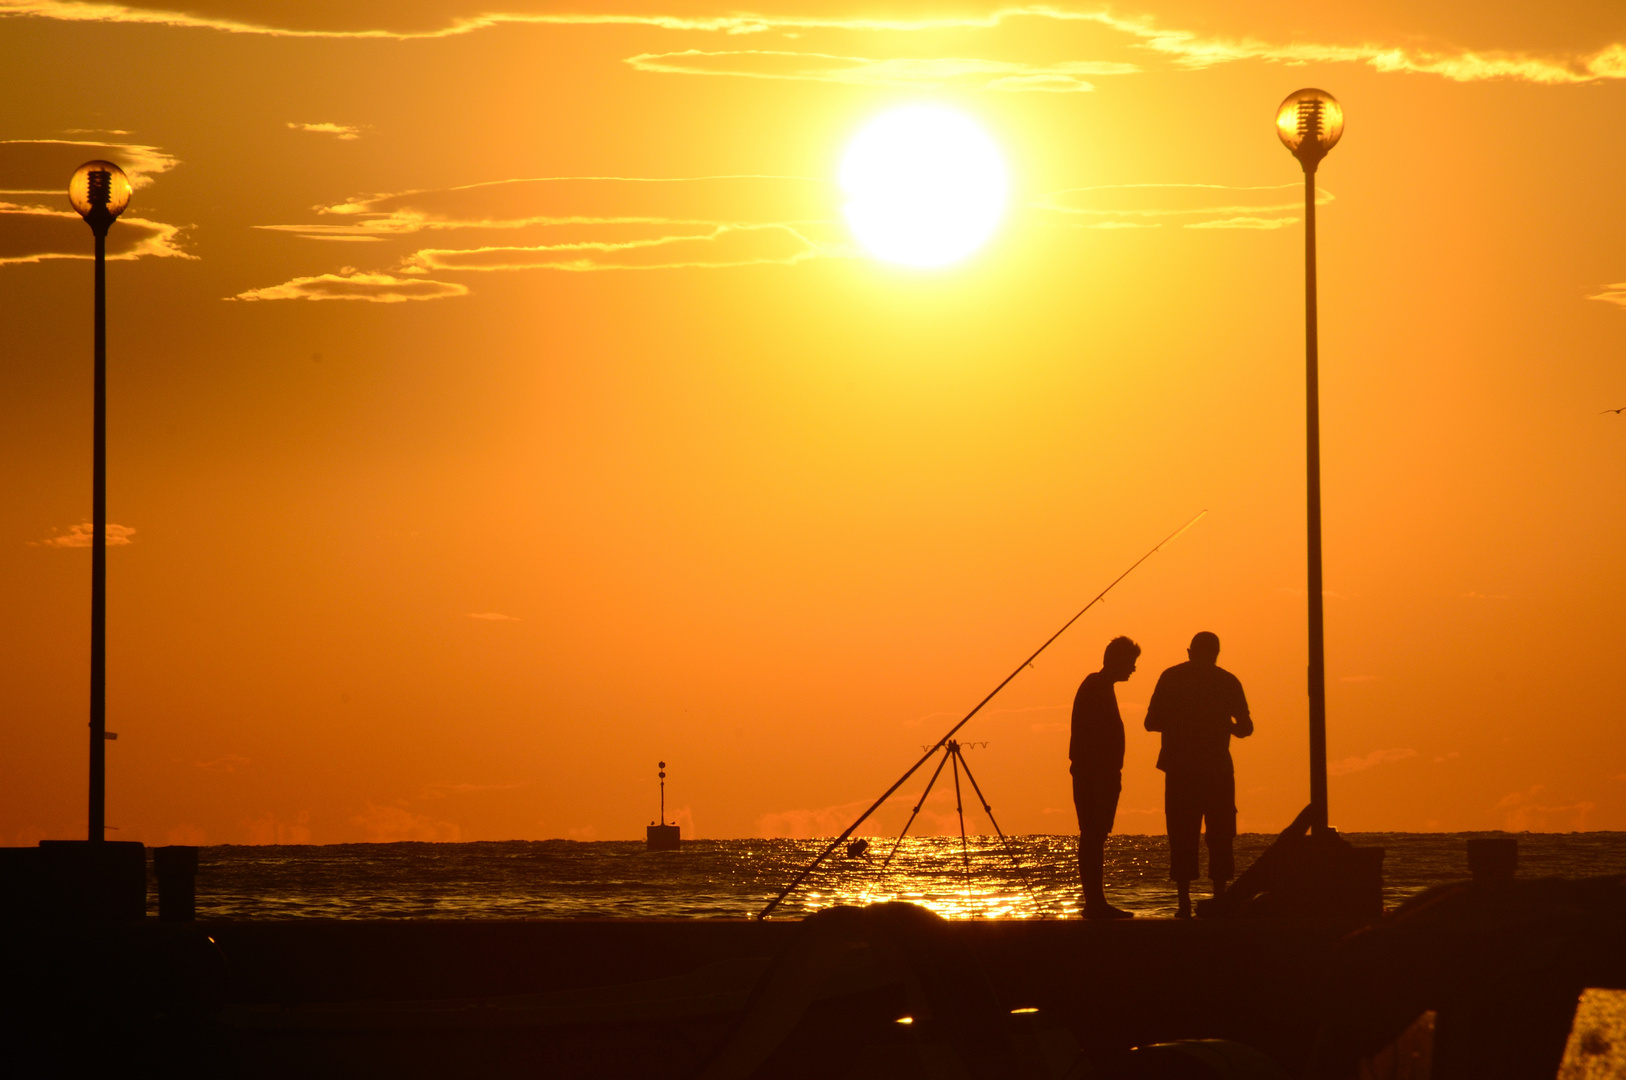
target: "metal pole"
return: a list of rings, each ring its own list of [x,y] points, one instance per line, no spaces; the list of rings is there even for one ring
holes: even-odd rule
[[[106,388],[105,323],[105,227],[95,228],[94,308],[93,507],[91,610],[90,766],[89,787],[88,839],[94,843],[105,840],[105,761],[106,739],[105,708],[106,694]]]
[[[1315,207],[1315,167],[1305,164],[1306,353],[1306,374],[1308,625],[1309,666],[1308,671],[1311,827],[1313,834],[1322,835],[1328,827],[1322,546],[1321,529],[1320,448]]]

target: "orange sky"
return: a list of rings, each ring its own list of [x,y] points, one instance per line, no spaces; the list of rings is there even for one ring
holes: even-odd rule
[[[1130,731],[1120,831],[1162,830],[1155,738],[1138,727],[1153,682],[1199,628],[1216,631],[1252,702],[1259,733],[1235,750],[1242,829],[1279,829],[1306,802],[1300,172],[1271,129],[1276,103],[1302,85],[1339,95],[1349,127],[1320,173],[1331,819],[1341,829],[1626,828],[1626,748],[1618,658],[1626,649],[1626,417],[1598,413],[1626,404],[1626,143],[1626,16],[1617,5],[1199,4],[1191,0],[1122,8],[830,3],[732,9],[631,4],[315,3],[215,0],[184,7],[0,0],[0,317],[6,329],[0,388],[0,844],[83,834],[89,551],[74,538],[90,507],[90,233],[58,195],[81,160],[120,160],[138,180],[110,267],[110,559],[108,835],[152,843],[635,837],[655,813],[654,762],[670,762],[669,806],[697,837],[830,834],[1126,564],[1200,508],[1210,515],[1127,581],[970,726],[975,768],[1007,831],[1069,831],[1065,707],[1113,634],[1142,642],[1140,674],[1118,690]],[[845,143],[870,116],[905,101],[946,103],[976,118],[1006,153],[1013,203],[995,240],[964,264],[923,272],[869,260],[845,232],[834,175]]]

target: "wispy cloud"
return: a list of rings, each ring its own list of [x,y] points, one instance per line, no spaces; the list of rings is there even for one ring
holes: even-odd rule
[[[86,160],[100,158],[114,161],[123,167],[137,191],[151,185],[157,177],[180,164],[177,158],[158,148],[139,144],[55,139],[0,141],[0,265],[39,262],[46,259],[92,259],[94,246],[82,219],[66,205],[66,184],[75,169]],[[127,213],[107,235],[108,258],[127,261],[148,257],[195,258],[181,248],[181,227]]]
[[[205,762],[194,763],[196,768],[207,771],[227,773],[236,773],[239,766],[248,764],[250,759],[234,754],[228,754]]]
[[[1566,805],[1552,806],[1542,805],[1536,801],[1546,789],[1543,785],[1537,784],[1523,791],[1516,791],[1505,796],[1496,804],[1496,808],[1505,812],[1504,828],[1510,831],[1584,831],[1590,812],[1596,807],[1592,801],[1581,801]]]
[[[0,16],[27,16],[79,22],[121,22],[295,38],[410,39],[457,37],[507,25],[596,26],[641,26],[677,32],[740,35],[826,30],[887,35],[946,30],[993,30],[1027,19],[1096,27],[1118,33],[1128,44],[1181,68],[1196,69],[1251,60],[1293,65],[1342,63],[1364,65],[1381,72],[1426,74],[1460,82],[1503,80],[1558,85],[1626,78],[1626,47],[1616,42],[1592,51],[1531,53],[1517,50],[1473,50],[1449,45],[1429,48],[1384,41],[1345,42],[1277,41],[1209,35],[1160,25],[1152,18],[1124,18],[1103,10],[1072,10],[1045,5],[999,7],[979,14],[913,18],[881,18],[740,14],[706,17],[624,13],[581,13],[515,10],[447,15],[441,24],[422,26],[422,10],[409,6],[400,9],[368,7],[347,27],[262,23],[187,12],[87,0],[0,0]]]
[[[1196,183],[1143,183],[1072,188],[1048,193],[1033,200],[1029,205],[1067,225],[1092,228],[1133,228],[1156,227],[1164,223],[1199,229],[1279,229],[1297,224],[1303,207],[1299,184],[1248,186]],[[1317,205],[1333,202],[1333,194],[1317,187]]]
[[[834,188],[828,179],[773,175],[722,175],[672,178],[573,176],[505,179],[451,187],[366,195],[318,208],[319,223],[261,225],[256,228],[318,238],[341,236],[396,237],[428,231],[519,229],[537,227],[633,225],[694,225],[792,223],[829,214]]]
[[[363,811],[350,819],[351,823],[362,827],[369,841],[380,843],[407,841],[456,842],[461,839],[461,828],[454,823],[436,820],[428,815],[415,813],[403,805],[379,805],[369,801]]]
[[[1590,299],[1602,301],[1626,307],[1626,281],[1605,286],[1605,291],[1588,297]]]
[[[67,532],[41,540],[28,542],[32,546],[44,546],[62,548],[90,548],[93,544],[93,523],[86,522],[71,527]],[[133,528],[109,522],[106,527],[105,547],[133,544],[132,537],[137,530]]]
[[[438,782],[432,782],[424,786],[421,797],[426,798],[442,798],[452,795],[459,795],[495,791],[514,790],[525,786],[521,783],[492,784]]]
[[[501,621],[516,622],[521,620],[517,617],[495,612],[486,612],[482,613],[468,613],[467,617],[475,620],[496,622]]]
[[[1281,218],[1263,218],[1246,216],[1188,223],[1184,227],[1194,229],[1239,229],[1270,230],[1282,228],[1297,224],[1298,219],[1293,217]]]
[[[287,128],[294,130],[312,133],[335,135],[339,141],[350,141],[359,139],[361,130],[358,126],[344,125],[333,123],[307,123],[287,122]]]
[[[149,186],[157,177],[180,165],[180,160],[160,148],[143,144],[89,140],[26,139],[22,140],[0,140],[0,194],[41,194],[60,198],[65,204],[67,181],[79,165],[91,159],[112,160],[124,170],[136,191]],[[5,0],[0,0],[0,14],[6,10]]]
[[[468,287],[458,283],[437,281],[420,277],[397,277],[389,273],[362,272],[353,267],[344,267],[340,272],[294,278],[280,285],[247,290],[227,299],[249,301],[286,300],[343,301],[361,301],[383,303],[430,300],[467,295]]]
[[[440,281],[433,288],[413,289],[410,284],[435,275],[543,270],[567,271],[711,269],[775,264],[792,265],[814,258],[850,256],[854,251],[835,223],[836,190],[828,179],[773,175],[728,175],[685,178],[551,177],[491,181],[449,188],[369,195],[318,208],[319,222],[260,226],[316,239],[391,241],[423,233],[482,232],[504,234],[455,247],[444,243],[404,253],[395,263],[365,276],[353,268],[241,294],[241,299],[338,298],[359,294],[428,299],[467,293],[467,286]]]
[[[1374,751],[1362,757],[1351,757],[1327,764],[1328,775],[1346,775],[1366,770],[1378,766],[1411,758],[1417,756],[1416,750],[1409,748],[1394,748]]]
[[[767,838],[805,839],[837,836],[866,808],[866,802],[852,802],[844,804],[815,809],[796,809],[764,814],[756,822],[755,836]]]
[[[245,831],[247,838],[244,842],[251,845],[296,844],[307,844],[311,843],[310,810],[302,810],[290,821],[284,821],[274,812],[269,812],[257,818],[243,820],[241,824]]]
[[[71,211],[0,201],[0,265],[38,262],[48,259],[90,259],[95,256],[88,229],[78,214]],[[148,257],[193,259],[197,258],[180,247],[181,227],[137,217],[122,217],[107,236],[107,259],[127,261]]]
[[[773,50],[691,51],[639,54],[624,61],[637,70],[656,73],[725,76],[778,80],[811,81],[874,86],[954,87],[1002,91],[1087,92],[1095,87],[1081,76],[1124,75],[1141,71],[1137,65],[1115,62],[1074,61],[1042,65],[967,57],[909,58],[882,58]]]
[[[408,272],[549,269],[583,272],[608,270],[710,268],[770,264],[790,265],[831,252],[788,225],[719,225],[700,235],[669,235],[623,241],[588,241],[530,246],[497,246],[466,249],[422,249],[403,260]]]

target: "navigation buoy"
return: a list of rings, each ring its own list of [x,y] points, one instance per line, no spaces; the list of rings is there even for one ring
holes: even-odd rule
[[[651,823],[646,830],[646,848],[650,851],[667,851],[678,850],[681,844],[680,827],[676,824],[667,824],[664,819],[664,790],[666,774],[666,762],[658,762],[660,786],[660,816],[659,823]]]

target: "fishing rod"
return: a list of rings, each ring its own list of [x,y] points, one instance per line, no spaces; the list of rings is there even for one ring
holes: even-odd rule
[[[755,916],[759,921],[764,919],[870,816],[886,802],[905,782],[952,739],[956,733],[1056,640],[1119,583],[1154,554],[1191,527],[1207,513],[1205,508],[1138,559],[1065,623],[989,693],[940,739],[877,800],[837,837]]]

